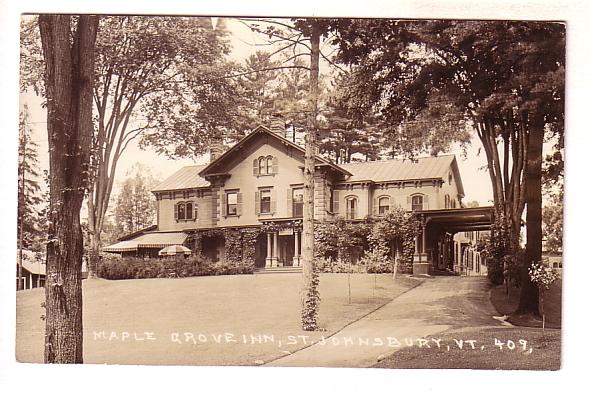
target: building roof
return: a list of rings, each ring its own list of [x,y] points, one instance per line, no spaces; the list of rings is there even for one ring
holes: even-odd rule
[[[210,187],[210,182],[200,176],[199,177],[199,172],[203,170],[207,165],[194,165],[192,166],[186,166],[178,170],[155,187],[151,192],[157,192],[184,189],[193,189],[203,187]]]
[[[275,138],[285,145],[290,146],[296,151],[298,151],[303,157],[305,154],[305,149],[293,142],[276,133],[264,126],[260,125],[254,129],[251,133],[246,136],[216,159],[203,168],[200,173],[203,177],[209,175],[216,171],[220,163],[232,155],[237,151],[245,144],[259,135],[265,134]],[[350,175],[350,173],[345,169],[320,156],[315,156],[315,166],[325,165],[344,175]]]
[[[344,164],[339,165],[353,174],[347,181],[372,181],[376,182],[389,181],[398,181],[420,179],[429,179],[440,178],[445,179],[448,173],[449,168],[455,159],[454,155],[443,155],[436,157],[430,157],[418,158],[417,161],[407,160],[386,160],[372,161]]]
[[[106,252],[118,252],[135,251],[139,248],[163,248],[172,245],[182,245],[188,236],[188,234],[181,232],[155,232],[151,233],[145,233],[133,239],[121,241],[103,248],[102,250]]]

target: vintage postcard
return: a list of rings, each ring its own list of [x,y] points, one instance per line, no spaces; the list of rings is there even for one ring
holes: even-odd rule
[[[566,125],[566,40],[570,40],[568,23],[561,19],[442,18],[219,15],[59,14],[29,13],[20,16],[18,191],[15,358],[19,364],[62,363],[185,366],[235,366],[269,369],[287,368],[519,370],[557,371],[562,368],[562,281],[564,265],[563,222]]]

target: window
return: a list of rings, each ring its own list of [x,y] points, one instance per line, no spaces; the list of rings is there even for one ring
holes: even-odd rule
[[[378,199],[378,214],[380,215],[384,215],[388,213],[389,211],[390,198],[388,197],[382,197]]]
[[[278,173],[278,163],[277,158],[270,155],[266,156],[261,156],[254,160],[253,167],[253,174],[256,176],[272,175]]]
[[[445,194],[445,209],[447,209],[451,207],[450,198],[451,197],[447,194]]]
[[[228,192],[226,195],[226,211],[228,216],[237,216],[237,208],[238,204],[237,197],[237,192]]]
[[[452,183],[453,178],[452,173],[453,172],[449,172],[448,179],[449,185],[453,184]]]
[[[261,190],[260,193],[260,213],[271,213],[271,190]]]
[[[358,199],[355,197],[350,197],[346,199],[346,219],[354,219],[357,217]]]
[[[191,202],[181,202],[175,205],[175,218],[177,221],[184,220],[195,220],[197,215],[197,206]]]
[[[258,165],[259,171],[258,171],[260,175],[265,175],[269,172],[268,171],[267,161],[265,157],[260,157],[258,160]]]
[[[301,188],[297,188],[292,190],[293,194],[292,195],[292,205],[293,217],[303,217],[303,202],[304,198],[303,189]]]
[[[411,199],[412,207],[412,211],[419,211],[423,210],[423,196],[421,195],[413,195]]]

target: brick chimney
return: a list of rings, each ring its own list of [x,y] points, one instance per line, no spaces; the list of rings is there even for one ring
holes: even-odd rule
[[[224,147],[223,144],[222,139],[217,137],[215,137],[211,140],[209,149],[210,155],[210,162],[212,162],[222,155],[224,151]]]
[[[277,113],[275,113],[271,115],[270,122],[270,129],[272,132],[277,134],[284,138],[286,138],[286,127],[285,122],[281,115]]]

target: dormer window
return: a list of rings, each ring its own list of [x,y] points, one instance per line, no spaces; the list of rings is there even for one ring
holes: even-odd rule
[[[453,172],[449,172],[448,178],[448,182],[450,186],[452,183],[453,178],[452,173]]]

